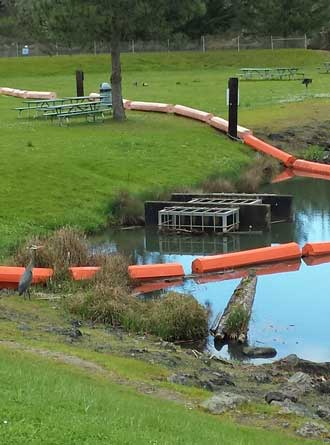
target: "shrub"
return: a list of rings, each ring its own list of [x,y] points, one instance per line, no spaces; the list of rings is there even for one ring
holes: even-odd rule
[[[88,245],[85,235],[78,230],[69,227],[65,227],[56,231],[49,236],[35,237],[29,240],[18,249],[14,259],[16,264],[26,265],[30,259],[30,252],[28,248],[33,244],[44,246],[36,251],[36,267],[50,267],[54,269],[54,276],[58,279],[67,275],[69,266],[83,266],[88,265],[90,256]]]
[[[323,160],[324,154],[324,149],[321,147],[317,145],[312,145],[307,148],[307,149],[303,151],[302,158],[309,161],[314,161],[318,162]]]
[[[203,191],[203,192],[212,193],[228,193],[235,192],[235,185],[230,181],[226,179],[216,178],[213,179],[211,178],[203,182],[201,186]]]
[[[143,224],[144,220],[144,208],[143,201],[139,198],[134,196],[126,190],[121,190],[116,197],[112,203],[111,208],[111,212],[113,216],[118,224],[127,226],[134,225],[139,225]]]
[[[259,189],[262,184],[269,182],[274,175],[279,172],[280,167],[278,161],[274,159],[264,156],[257,155],[253,163],[249,169],[242,173],[239,179],[236,184],[237,192],[256,193]]]
[[[165,340],[169,341],[182,340],[199,340],[205,338],[208,332],[208,311],[191,296],[174,292],[170,292],[159,300],[153,302],[150,311],[148,323],[149,332],[159,336]]]
[[[128,331],[139,333],[150,333],[168,341],[185,340],[198,340],[203,339],[207,336],[208,328],[208,311],[191,296],[172,292],[159,299],[143,301],[133,296],[123,287],[117,286],[115,287],[108,287],[106,292],[100,291],[97,287],[84,295],[80,294],[72,296],[67,302],[67,309],[76,316],[93,321],[122,327]]]

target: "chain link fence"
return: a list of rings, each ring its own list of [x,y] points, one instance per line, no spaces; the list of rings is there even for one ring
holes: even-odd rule
[[[311,42],[306,36],[296,36],[287,38],[283,38],[279,36],[265,36],[265,37],[229,35],[217,36],[202,36],[197,39],[190,39],[183,35],[175,35],[168,39],[156,41],[151,41],[133,40],[122,42],[121,47],[122,52],[160,52],[183,51],[200,51],[202,52],[220,50],[231,50],[238,51],[250,49],[268,49],[291,48],[308,48]],[[47,42],[37,43],[25,41],[23,42],[12,42],[0,37],[0,57],[19,57],[24,55],[24,48],[28,47],[28,53],[32,56],[43,56],[47,55],[56,56],[60,55],[99,54],[109,54],[111,50],[111,46],[110,42],[87,42],[82,45],[65,45],[55,42]]]

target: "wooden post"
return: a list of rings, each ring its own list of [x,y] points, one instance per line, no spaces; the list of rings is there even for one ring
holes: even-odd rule
[[[273,37],[272,35],[271,38],[271,49],[274,50]]]
[[[204,34],[201,38],[202,44],[202,51],[204,54],[206,50],[205,43],[205,38]]]
[[[304,38],[304,44],[306,50],[308,45],[307,42],[307,36],[305,33]]]
[[[237,139],[238,109],[238,78],[230,78],[228,82],[229,97],[228,110],[229,119],[228,130],[228,136],[233,139]]]
[[[237,49],[239,53],[240,51],[240,36],[238,36],[237,39]]]
[[[84,75],[83,71],[77,70],[76,73],[76,85],[77,97],[81,97],[84,96]]]

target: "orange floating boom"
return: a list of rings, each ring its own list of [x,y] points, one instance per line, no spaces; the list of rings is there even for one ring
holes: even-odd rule
[[[302,250],[302,255],[303,257],[310,256],[314,256],[330,254],[330,242],[321,242],[317,243],[306,243]]]
[[[281,245],[255,249],[219,255],[208,256],[195,259],[192,264],[192,273],[203,273],[235,268],[258,264],[277,261],[283,261],[295,258],[301,258],[301,251],[299,245],[296,243],[290,243]]]
[[[284,165],[288,167],[292,167],[296,160],[296,158],[290,154],[287,153],[259,139],[252,135],[248,135],[244,136],[244,143],[259,151],[263,153],[271,156],[281,161]]]
[[[70,267],[69,270],[72,278],[77,281],[82,280],[92,279],[100,269],[100,267],[96,266],[89,266],[85,267]]]
[[[330,165],[323,164],[299,159],[298,159],[294,161],[293,167],[294,169],[322,175],[330,176]]]
[[[129,275],[132,280],[148,280],[164,278],[173,277],[183,277],[184,273],[183,266],[178,263],[171,263],[167,264],[159,264],[133,265],[128,267],[128,271]]]
[[[3,285],[8,284],[10,288],[17,287],[21,277],[26,269],[22,267],[0,266],[0,281]],[[33,274],[32,283],[35,284],[40,283],[44,283],[53,276],[53,269],[47,268],[33,268]]]

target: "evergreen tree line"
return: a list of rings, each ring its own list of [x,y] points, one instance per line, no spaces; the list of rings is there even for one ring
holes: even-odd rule
[[[0,0],[0,38],[15,41],[22,40],[45,43],[55,39],[60,44],[67,45],[82,44],[100,38],[104,39],[109,36],[109,31],[104,32],[106,27],[112,24],[103,22],[108,10],[120,9],[129,16],[133,9],[135,15],[139,8],[141,13],[138,19],[141,23],[130,28],[130,37],[136,39],[144,39],[163,40],[177,34],[193,40],[203,35],[220,35],[233,33],[243,36],[280,36],[284,37],[307,34],[309,38],[313,37],[321,42],[321,36],[330,31],[330,0],[203,0],[180,1],[184,7],[179,12],[174,0],[155,0],[148,2],[141,0],[34,0]],[[153,20],[148,20],[149,9],[153,9]],[[88,29],[83,25],[88,19]],[[158,8],[160,20],[156,20]],[[165,21],[163,16],[164,10],[167,15]]]

